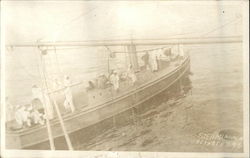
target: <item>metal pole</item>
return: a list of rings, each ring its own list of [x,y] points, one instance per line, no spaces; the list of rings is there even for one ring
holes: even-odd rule
[[[50,146],[51,150],[55,150],[55,146],[53,137],[51,129],[50,122],[48,118],[48,112],[46,107],[44,107],[44,104],[43,106],[45,110],[46,120],[47,131],[48,133]],[[43,95],[43,99],[45,100],[44,93]]]
[[[45,101],[46,103],[45,99],[44,92],[42,94],[43,100],[42,105],[43,103],[43,108],[45,109],[45,113],[46,117],[45,116],[46,121],[46,125],[49,139],[50,146],[51,150],[55,150],[55,146],[53,137],[51,129],[50,122],[48,118],[48,113],[47,109],[44,105]],[[44,72],[42,57],[41,53],[40,56],[42,67],[42,71],[40,73],[41,78],[43,78],[43,83],[45,87],[46,85],[46,78]]]
[[[224,37],[200,37],[182,38],[178,38],[158,39],[135,39],[133,40],[133,44],[138,45],[171,45],[180,43],[183,44],[200,44],[221,43],[241,43],[242,41],[242,36],[226,36]],[[123,39],[119,40],[102,40],[82,41],[68,41],[52,42],[46,41],[48,42],[34,43],[18,43],[8,44],[5,46],[20,47],[31,47],[46,46],[52,48],[55,46],[58,47],[63,47],[68,46],[72,47],[79,46],[93,47],[112,46],[124,46],[131,45],[131,39]]]
[[[62,117],[57,104],[56,100],[55,100],[53,96],[52,99],[56,110],[57,116],[58,114],[59,121],[63,131],[66,141],[66,142],[68,146],[69,150],[73,150],[73,148],[69,137],[67,132],[66,131],[66,130]],[[43,72],[42,70],[43,74],[46,87],[46,90],[48,90],[48,86],[47,84],[45,72],[46,70],[43,66]],[[42,58],[42,53],[41,56],[41,61],[43,61]],[[44,64],[43,65],[44,67]]]
[[[59,120],[60,123],[65,137],[67,145],[69,150],[74,150],[70,139],[65,127],[65,125],[62,118],[60,111],[58,107],[58,105],[55,99],[54,98],[53,96],[52,98],[53,102],[58,116]]]

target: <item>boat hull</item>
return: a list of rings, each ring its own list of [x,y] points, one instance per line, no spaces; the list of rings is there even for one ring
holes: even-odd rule
[[[149,82],[142,85],[133,89],[126,93],[115,97],[110,99],[91,108],[80,110],[76,114],[68,116],[64,118],[64,122],[68,133],[72,133],[81,129],[86,128],[97,123],[105,120],[115,115],[117,115],[137,106],[158,94],[167,89],[172,85],[177,82],[187,73],[189,73],[190,65],[190,60],[187,56],[176,68],[169,72],[164,72],[164,71],[154,79]],[[42,126],[34,129],[21,132],[11,132],[7,133],[6,138],[6,149],[19,149],[24,148],[29,149],[34,149],[34,146],[41,143],[48,142],[47,130],[45,126]],[[63,136],[62,130],[58,121],[56,121],[51,123],[53,137],[56,138]]]

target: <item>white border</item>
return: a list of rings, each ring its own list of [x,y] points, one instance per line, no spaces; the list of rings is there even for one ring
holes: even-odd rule
[[[219,153],[197,152],[140,152],[141,157],[159,158],[168,157],[186,157],[190,158],[196,157],[203,158],[210,157],[208,158],[231,157],[249,157],[249,46],[249,0],[240,0],[243,10],[243,64],[243,81],[244,85],[243,89],[244,95],[243,101],[244,125],[244,153]],[[76,151],[72,152],[66,151],[56,151],[34,150],[5,150],[5,120],[2,118],[5,118],[5,110],[4,106],[1,106],[1,155],[5,158],[9,157],[24,158],[31,157],[44,157],[49,158],[56,157],[60,158],[71,157],[88,157],[88,158],[97,156],[106,155],[113,153],[114,152],[100,151]],[[4,51],[5,53],[4,45],[5,47],[4,39],[5,35],[4,21],[4,4],[1,0],[1,61],[1,105],[3,105],[5,100],[5,88],[3,88],[5,84],[5,58]],[[172,1],[168,3],[175,5],[181,4],[190,5],[191,3],[197,5],[216,5],[233,4],[231,5],[239,4],[239,1],[213,1],[210,0],[206,1],[188,1]],[[116,152],[119,158],[135,158],[139,157],[139,152]]]

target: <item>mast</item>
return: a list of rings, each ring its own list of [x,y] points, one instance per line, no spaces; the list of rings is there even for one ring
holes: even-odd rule
[[[73,150],[73,147],[71,141],[67,132],[65,126],[64,122],[59,109],[58,106],[58,105],[54,97],[52,95],[52,99],[55,106],[56,112],[58,116],[62,129],[64,134],[67,145],[69,150]]]

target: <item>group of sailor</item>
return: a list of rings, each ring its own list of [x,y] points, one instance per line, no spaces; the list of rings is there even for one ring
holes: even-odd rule
[[[149,51],[151,52],[147,51],[146,52],[141,58],[142,59],[144,63],[144,67],[148,70],[151,70],[152,72],[156,72],[161,68],[161,64],[160,60],[164,60],[169,62],[178,58],[182,59],[183,57],[184,59],[184,53],[183,46],[181,45],[177,45],[179,46],[175,46],[168,48],[161,48]]]
[[[16,122],[19,126],[19,128],[22,128],[26,126],[30,127],[33,124],[39,124],[43,125],[45,121],[45,115],[42,113],[41,113],[36,109],[31,106],[23,106],[17,105],[15,113],[15,118]]]
[[[95,89],[96,88],[100,88],[102,89],[107,87],[111,85],[114,91],[118,93],[120,86],[120,81],[125,80],[129,81],[129,85],[133,86],[135,85],[137,81],[137,77],[133,67],[130,63],[126,71],[119,74],[115,69],[111,70],[108,76],[103,75],[105,74],[101,74],[93,81],[89,81],[88,84],[87,90]],[[144,63],[144,66],[146,70],[150,70],[153,72],[157,72],[160,68],[161,70],[161,64],[160,60],[164,60],[169,62],[178,58],[183,58],[184,56],[183,45],[178,45],[180,46],[174,46],[170,48],[161,48],[149,51],[146,51],[142,57],[141,58]]]
[[[88,81],[88,83],[87,92],[88,90],[99,89],[103,89],[108,87],[111,86],[114,91],[115,92],[119,92],[120,86],[120,82],[124,80],[127,80],[131,86],[134,86],[137,80],[137,77],[133,69],[132,65],[129,65],[127,70],[126,72],[118,73],[116,70],[112,69],[108,75],[109,76],[103,75],[105,74],[101,74],[93,81]]]
[[[6,105],[8,113],[7,114],[7,120],[5,121],[11,121],[14,119],[17,124],[17,128],[29,127],[35,124],[41,124],[43,125],[46,119],[50,119],[49,120],[54,118],[54,109],[51,97],[44,90],[36,85],[32,85],[32,99],[31,104],[25,105],[19,105],[13,106],[9,101],[7,96],[6,99]],[[64,81],[63,89],[65,97],[64,103],[64,107],[66,111],[70,111],[73,112],[75,111],[75,107],[73,101],[73,96],[71,90],[71,82],[69,76],[65,76]]]
[[[33,125],[34,124],[39,124],[43,125],[45,121],[45,114],[41,112],[39,112],[39,110],[35,108],[31,105],[16,105],[15,107],[9,103],[9,102],[6,98],[6,104],[8,104],[8,109],[6,109],[7,113],[7,121],[12,121],[14,118],[16,123],[15,127],[11,127],[17,129],[25,127],[29,127]]]

